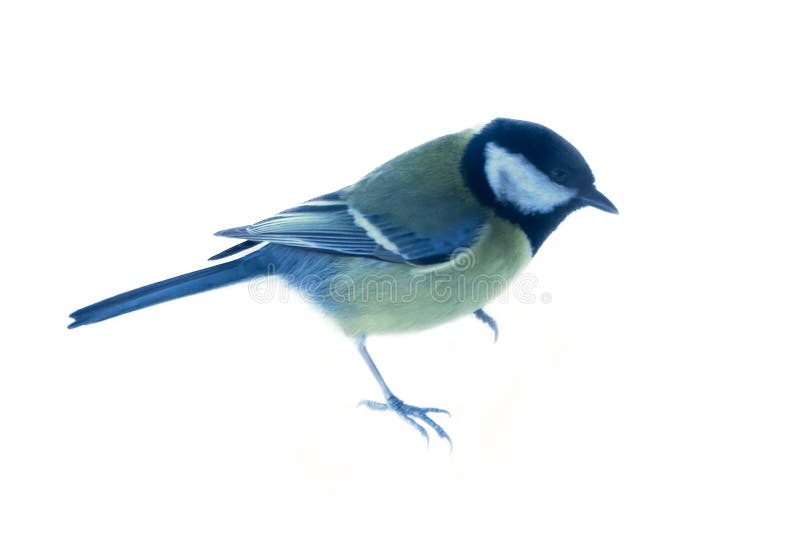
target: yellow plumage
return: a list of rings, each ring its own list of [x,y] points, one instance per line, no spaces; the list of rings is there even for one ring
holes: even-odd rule
[[[457,253],[450,261],[426,267],[415,265],[380,262],[368,259],[344,257],[337,260],[364,264],[346,264],[345,273],[331,280],[331,293],[336,311],[334,319],[347,335],[356,336],[364,334],[408,331],[429,328],[475,311],[500,294],[531,260],[531,248],[526,235],[512,224],[500,218],[492,217],[474,245]]]

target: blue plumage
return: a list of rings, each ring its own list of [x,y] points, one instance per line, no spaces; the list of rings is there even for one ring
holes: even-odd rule
[[[264,243],[259,241],[246,240],[208,258],[209,261],[214,261],[229,257],[235,255]]]
[[[250,254],[239,259],[158,282],[120,294],[75,311],[70,316],[74,321],[68,326],[70,329],[101,321],[150,306],[243,281],[268,270],[269,256],[265,249]]]
[[[446,261],[455,250],[468,247],[475,242],[487,218],[486,211],[478,208],[463,208],[460,215],[439,226],[422,229],[409,227],[408,219],[394,220],[390,216],[373,210],[385,208],[385,204],[362,204],[358,209],[358,185],[353,190],[349,187],[321,198],[312,199],[300,206],[283,211],[276,215],[253,224],[217,231],[216,236],[245,239],[244,243],[218,254],[213,258],[221,258],[266,241],[296,247],[346,255],[368,257],[390,262],[422,264],[431,264]],[[395,198],[401,198],[394,189]],[[437,203],[431,199],[430,205]]]

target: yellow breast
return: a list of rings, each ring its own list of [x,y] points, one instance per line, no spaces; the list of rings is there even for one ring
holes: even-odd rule
[[[331,283],[331,311],[334,318],[347,335],[354,336],[376,333],[399,332],[429,328],[475,311],[500,294],[527,265],[533,253],[525,233],[505,220],[493,217],[486,225],[477,241],[472,247],[458,251],[449,262],[424,267],[406,264],[384,263],[360,258],[342,257],[341,272]]]

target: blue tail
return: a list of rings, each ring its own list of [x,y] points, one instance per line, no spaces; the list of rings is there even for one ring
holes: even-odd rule
[[[75,321],[67,327],[71,329],[84,325],[98,322],[143,308],[186,296],[221,287],[248,279],[259,274],[268,274],[270,259],[267,247],[236,260],[158,282],[117,295],[75,311],[69,316]]]

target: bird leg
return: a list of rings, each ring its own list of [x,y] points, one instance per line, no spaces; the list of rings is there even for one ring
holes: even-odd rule
[[[494,319],[481,308],[475,311],[474,314],[477,318],[487,325],[493,330],[494,336],[494,342],[496,343],[499,335],[499,331],[497,323]]]
[[[426,430],[417,420],[426,424],[437,433],[439,437],[447,440],[452,451],[452,441],[444,429],[428,416],[428,413],[442,413],[450,415],[448,411],[437,408],[412,406],[405,403],[394,395],[387,386],[382,376],[367,350],[365,344],[366,337],[362,336],[357,341],[358,349],[376,380],[380,386],[385,398],[385,403],[368,400],[362,400],[358,405],[363,405],[373,410],[385,411],[390,410],[396,413],[409,424],[418,430],[429,445],[429,436]]]

